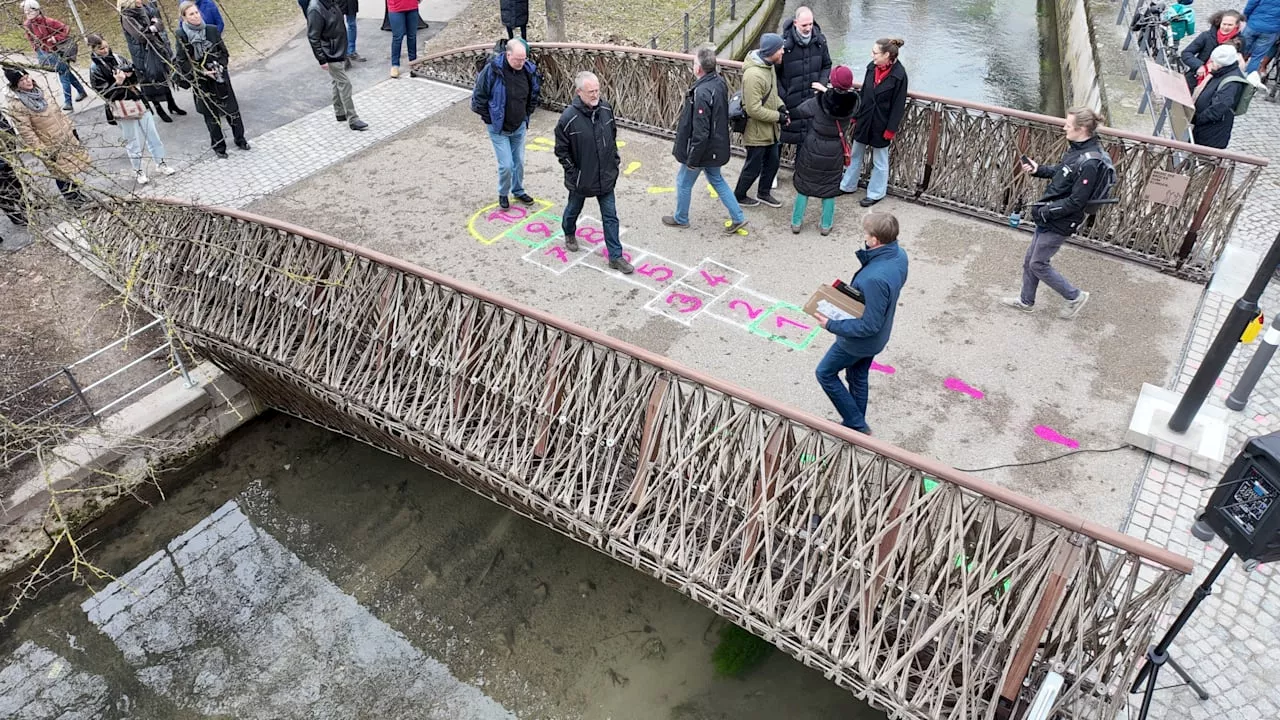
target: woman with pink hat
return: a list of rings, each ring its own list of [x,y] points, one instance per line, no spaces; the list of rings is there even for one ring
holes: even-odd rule
[[[822,198],[820,232],[824,237],[830,233],[834,220],[835,198],[841,195],[841,179],[851,160],[851,145],[845,134],[851,130],[859,104],[859,96],[853,89],[853,73],[847,66],[839,65],[832,69],[829,76],[830,88],[815,82],[812,86],[819,93],[791,111],[792,119],[812,118],[797,152],[792,179],[796,192],[791,223],[792,232],[799,234],[809,197]]]

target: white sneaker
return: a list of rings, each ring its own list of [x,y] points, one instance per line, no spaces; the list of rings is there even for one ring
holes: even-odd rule
[[[158,164],[156,169],[162,174],[168,176],[173,174],[176,172],[172,167],[168,166],[166,162],[162,162]]]
[[[141,185],[145,185],[149,182],[149,178],[145,174],[143,170],[139,169],[136,173],[136,178],[137,184]]]
[[[1086,291],[1080,290],[1078,295],[1075,300],[1068,301],[1059,313],[1059,317],[1063,319],[1070,319],[1075,317],[1086,303],[1090,297],[1090,293]]]
[[[1000,298],[1000,303],[1005,306],[1020,310],[1027,313],[1034,312],[1034,306],[1023,303],[1019,296],[1012,296],[1008,297]]]
[[[1246,77],[1246,80],[1260,90],[1266,87],[1262,80],[1258,71],[1251,71]]]

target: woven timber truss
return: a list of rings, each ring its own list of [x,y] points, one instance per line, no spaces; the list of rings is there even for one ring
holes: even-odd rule
[[[903,718],[995,718],[999,705],[1023,705],[1050,669],[1068,678],[1057,717],[1112,718],[1162,610],[1191,564],[1135,541],[1112,543],[1100,529],[984,485],[980,481],[805,415],[675,365],[663,358],[385,256],[261,217],[172,203],[135,200],[86,212],[80,234],[134,300],[165,316],[182,340],[236,377],[264,403],[437,470],[482,495],[654,577],[766,639],[874,705]]]
[[[1223,250],[1247,194],[1268,161],[1104,128],[1100,136],[1115,165],[1118,181],[1113,193],[1120,203],[1103,209],[1077,231],[1074,242],[1151,265],[1182,277],[1206,281]],[[1018,169],[1021,154],[1051,163],[1067,149],[1060,119],[996,107],[913,93],[890,155],[890,193],[919,202],[941,206],[1003,224],[1016,209],[1027,215],[1030,203],[1038,199],[1046,181],[1028,177]],[[620,124],[643,131],[673,137],[686,93],[693,82],[690,56],[639,48],[538,42],[530,52],[543,78],[542,99],[545,106],[561,110],[574,97],[573,76],[584,69],[596,73]],[[476,45],[438,53],[413,63],[413,75],[471,88],[480,65],[492,47]],[[1167,181],[1167,172],[1187,178],[1185,193],[1170,205],[1147,200],[1150,192]],[[733,92],[741,83],[741,63],[723,61],[721,71]],[[786,145],[782,162],[790,167],[793,151]],[[739,136],[734,135],[735,149],[741,150]]]

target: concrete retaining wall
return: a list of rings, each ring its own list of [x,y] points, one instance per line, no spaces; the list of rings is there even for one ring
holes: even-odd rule
[[[1067,107],[1085,106],[1106,114],[1106,103],[1090,25],[1089,10],[1086,0],[1053,0],[1056,17],[1057,34],[1064,99]]]
[[[755,5],[739,16],[738,20],[726,27],[717,29],[717,50],[719,57],[736,60],[742,60],[748,52],[756,47],[760,35],[776,28],[777,22],[784,4],[784,0],[757,0]],[[750,6],[749,2],[743,1],[740,6]]]

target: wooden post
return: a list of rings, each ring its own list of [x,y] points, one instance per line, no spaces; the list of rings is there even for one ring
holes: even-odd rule
[[[776,486],[776,475],[780,467],[782,455],[786,452],[789,438],[787,431],[789,424],[778,421],[767,439],[762,470],[754,488],[752,503],[746,514],[746,523],[741,560],[743,566],[748,564],[758,542],[761,531],[760,513],[765,504],[774,498]]]
[[[1211,208],[1214,199],[1224,179],[1225,169],[1219,164],[1204,193],[1201,198],[1201,202],[1179,249],[1176,261],[1175,269],[1181,269],[1190,255],[1198,238],[1198,233]]]
[[[941,129],[942,113],[938,103],[932,103],[931,113],[930,134],[927,146],[924,171],[915,193],[915,198],[919,198],[928,188],[930,184],[937,155]]]
[[[545,458],[550,432],[550,428],[561,406],[560,385],[560,375],[556,371],[556,367],[563,349],[563,336],[559,335],[555,340],[548,356],[545,375],[546,383],[542,399],[539,406],[543,413],[543,417],[539,422],[538,430],[536,434],[537,440],[533,451],[535,456],[541,458]]]
[[[671,381],[664,375],[659,375],[656,380],[647,405],[635,472],[631,485],[629,505],[633,507],[639,506],[646,488],[651,462],[656,455],[658,438],[662,430],[661,409]]]
[[[1074,575],[1072,571],[1079,561],[1081,549],[1080,539],[1074,534],[1065,542],[1058,545],[1052,563],[1052,568],[1043,589],[1039,603],[1028,624],[1006,672],[1000,694],[1003,699],[1012,704],[1016,702],[1018,693],[1029,670],[1042,637],[1065,594],[1068,576]]]

